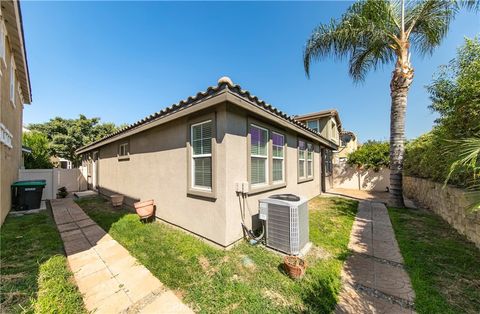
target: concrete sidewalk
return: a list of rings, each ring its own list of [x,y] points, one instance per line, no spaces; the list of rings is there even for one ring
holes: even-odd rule
[[[343,289],[339,297],[336,313],[414,313],[413,307],[415,297],[408,274],[404,269],[403,261],[390,220],[387,209],[383,203],[363,200],[359,202],[357,215],[350,236],[349,249],[354,252],[346,261],[342,274]]]
[[[83,296],[86,309],[93,313],[193,313],[193,311],[180,301],[174,293],[166,287],[142,265],[123,247],[87,216],[83,210],[71,199],[60,199],[50,201],[54,218],[63,241],[69,265],[73,273],[79,289]]]

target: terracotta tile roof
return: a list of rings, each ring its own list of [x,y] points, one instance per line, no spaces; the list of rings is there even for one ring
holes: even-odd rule
[[[309,128],[303,123],[295,119],[294,116],[290,116],[255,96],[248,91],[242,89],[239,85],[231,84],[231,81],[222,80],[223,78],[219,80],[218,85],[209,87],[203,92],[199,92],[195,95],[176,103],[138,121],[112,133],[103,138],[78,149],[77,152],[84,150],[89,147],[100,143],[108,139],[112,138],[139,127],[160,119],[171,114],[192,106],[223,92],[229,92],[240,97],[254,105],[279,117],[287,121],[293,126],[295,126],[307,131],[321,140],[329,142],[317,132]]]

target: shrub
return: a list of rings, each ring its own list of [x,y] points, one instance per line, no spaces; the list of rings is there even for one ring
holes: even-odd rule
[[[472,187],[476,184],[474,167],[457,162],[465,154],[464,146],[459,144],[466,139],[478,137],[480,133],[480,39],[466,39],[465,44],[457,51],[457,57],[446,66],[441,67],[441,71],[427,88],[432,102],[430,108],[439,114],[436,125],[432,130],[407,144],[404,165],[405,174],[430,179],[441,183],[446,182],[462,187]]]
[[[358,149],[347,156],[347,163],[362,169],[373,169],[374,171],[378,171],[384,167],[389,167],[389,142],[373,141],[368,141]]]
[[[50,161],[50,157],[49,142],[47,136],[42,133],[35,131],[32,131],[23,133],[23,144],[31,149],[31,153],[26,154],[24,160],[26,169],[48,169],[53,167],[53,165]]]

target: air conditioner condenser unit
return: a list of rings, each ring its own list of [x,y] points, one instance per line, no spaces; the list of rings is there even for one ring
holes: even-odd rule
[[[309,241],[309,229],[308,206],[308,201],[306,198],[297,196],[292,194],[278,194],[273,195],[266,199],[259,200],[259,218],[265,221],[266,227],[266,243],[267,247],[292,255],[299,255],[302,249],[306,246]]]

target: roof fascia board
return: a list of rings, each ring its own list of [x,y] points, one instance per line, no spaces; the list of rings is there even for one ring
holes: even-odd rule
[[[116,136],[114,136],[105,140],[83,148],[80,148],[75,154],[81,154],[87,152],[105,145],[133,135],[144,131],[157,126],[167,123],[171,121],[207,108],[221,103],[226,101],[226,91],[224,90],[218,94],[206,100],[202,100],[196,104],[192,104],[185,108],[168,115],[160,117],[158,119],[127,131]]]
[[[310,139],[312,139],[330,148],[337,149],[337,146],[320,136],[316,136],[299,127],[280,118],[275,114],[263,109],[258,107],[256,104],[252,103],[237,95],[235,93],[229,92],[227,95],[227,100],[246,110],[253,112],[261,116],[270,120],[273,120],[277,123],[289,129],[294,129],[298,133]]]

